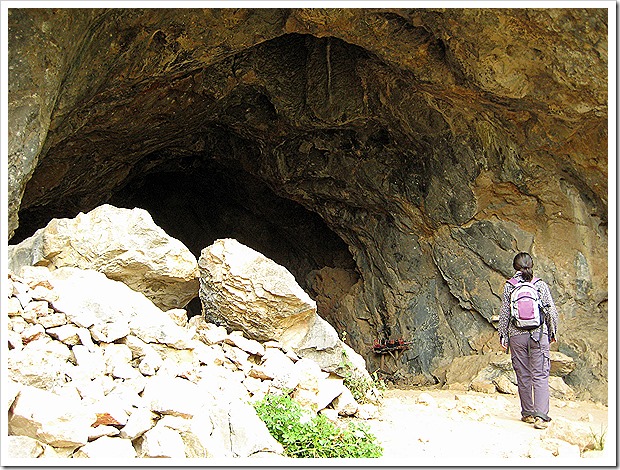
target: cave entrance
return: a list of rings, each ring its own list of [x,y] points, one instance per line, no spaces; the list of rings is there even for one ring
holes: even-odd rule
[[[112,197],[110,203],[116,206],[128,208],[139,207],[148,211],[156,224],[172,236],[183,242],[198,259],[202,249],[212,244],[218,238],[233,238],[263,254],[289,270],[303,289],[312,294],[308,278],[308,273],[327,267],[341,268],[351,270],[355,269],[355,263],[345,243],[325,223],[319,215],[306,209],[296,202],[276,195],[263,181],[243,170],[208,160],[192,170],[168,169],[153,172],[135,177]],[[199,302],[196,298],[187,309],[190,315],[198,313]]]

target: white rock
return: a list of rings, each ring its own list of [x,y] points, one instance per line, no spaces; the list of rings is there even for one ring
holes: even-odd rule
[[[226,337],[225,342],[233,345],[252,355],[257,355],[261,356],[265,354],[265,349],[263,345],[259,342],[255,340],[245,338],[242,332],[238,331],[233,331]]]
[[[141,457],[158,458],[185,458],[185,445],[179,432],[168,427],[159,424],[154,427],[143,434],[141,446]]]
[[[91,405],[90,409],[95,412],[97,419],[94,425],[103,425],[122,426],[126,425],[130,414],[132,410],[132,405],[123,400],[121,395],[109,394],[101,400]]]
[[[36,340],[41,338],[45,336],[45,331],[43,327],[39,324],[35,324],[27,327],[20,333],[22,339],[22,343],[25,345]]]
[[[173,320],[143,295],[132,290],[121,282],[111,280],[96,271],[86,271],[74,268],[59,268],[51,273],[51,282],[59,298],[53,305],[55,309],[66,314],[69,320],[79,326],[89,328],[94,325],[101,329],[106,323],[128,322],[131,331],[145,342],[156,342],[168,344],[178,348],[186,347],[192,335],[190,331],[175,324]]]
[[[6,332],[6,338],[8,342],[9,348],[10,349],[15,349],[19,351],[23,348],[23,344],[22,339],[20,334],[14,331],[10,330]]]
[[[156,375],[156,376],[149,377],[142,397],[151,410],[159,413],[185,417],[192,417],[199,407],[201,406],[202,396],[197,385],[185,379],[174,377]]]
[[[91,379],[93,379],[106,373],[106,361],[103,354],[103,349],[97,348],[92,351],[86,346],[82,345],[75,345],[72,349],[76,362],[83,374]]]
[[[416,403],[426,405],[430,407],[435,408],[437,407],[437,403],[435,399],[429,394],[424,392],[420,394],[416,400]]]
[[[225,326],[230,329],[244,331],[247,337],[261,341],[276,339],[285,342],[304,337],[316,314],[316,303],[303,291],[289,271],[257,252],[233,239],[217,240],[210,246],[202,250],[198,264],[200,271],[200,297],[203,309],[208,315],[207,320]]]
[[[14,349],[6,353],[9,377],[18,382],[39,388],[49,390],[58,385],[66,383],[66,373],[71,352],[67,346],[58,341],[54,341],[45,335],[45,337],[27,344],[20,350]]]
[[[20,338],[21,337],[21,333],[27,328],[30,326],[21,316],[16,316],[18,317],[9,317],[8,324],[10,330],[20,334]]]
[[[226,362],[226,358],[222,349],[219,345],[207,345],[203,343],[199,342],[194,347],[194,351],[200,363],[207,365],[221,366]]]
[[[49,281],[46,281],[37,283],[31,290],[30,293],[31,297],[35,300],[42,300],[46,301],[50,303],[57,300],[57,295],[53,292],[51,284],[49,284]],[[49,272],[47,268],[44,269]]]
[[[58,340],[67,345],[71,345],[71,346],[79,344],[80,340],[78,333],[79,327],[70,324],[57,327],[47,329],[46,332],[53,338]]]
[[[9,435],[4,438],[8,441],[6,449],[7,449],[7,457],[14,458],[38,458],[44,453],[44,445],[33,437]]]
[[[377,418],[379,415],[379,410],[378,406],[371,403],[364,403],[358,405],[358,409],[355,416],[360,419],[367,420]]]
[[[23,312],[23,309],[21,303],[17,297],[10,297],[7,302],[7,314],[10,316],[21,316]]]
[[[274,381],[274,385],[282,388],[293,389],[298,385],[298,378],[294,373],[294,362],[284,354],[281,350],[273,348],[267,348],[263,357],[262,370],[266,376]]]
[[[545,432],[546,436],[544,437],[560,439],[574,445],[578,446],[581,451],[589,449],[594,449],[596,446],[594,435],[588,424],[569,420],[564,418],[559,417],[552,420]]]
[[[91,427],[91,432],[89,435],[89,441],[93,441],[101,437],[106,436],[111,437],[119,435],[120,431],[116,427],[108,425],[99,425],[95,427]]]
[[[110,343],[126,336],[130,333],[130,328],[128,322],[123,320],[103,323],[98,323],[90,327],[90,331],[92,338],[99,342],[103,342]]]
[[[22,317],[28,321],[32,323],[36,322],[38,317],[44,316],[48,315],[48,311],[49,305],[47,301],[38,301],[34,300],[29,303],[23,308]]]
[[[579,447],[560,439],[544,437],[540,439],[534,439],[530,444],[528,451],[528,457],[535,459],[546,458],[557,462],[558,463],[565,460],[568,461],[577,461],[580,459],[581,455]]]
[[[15,381],[9,378],[4,382],[3,393],[3,399],[7,401],[4,402],[7,404],[7,409],[10,409],[19,392],[22,385]]]
[[[22,292],[18,292],[15,296],[19,301],[22,307],[22,309],[24,308],[33,300],[29,290],[28,291]]]
[[[355,415],[358,409],[359,405],[354,398],[352,394],[349,389],[345,387],[340,395],[336,398],[332,402],[334,409],[336,409],[341,416],[351,416]]]
[[[176,308],[174,309],[170,309],[165,312],[177,325],[182,327],[186,327],[188,323],[187,310],[180,308]]]
[[[271,452],[279,454],[283,453],[282,445],[271,436],[265,424],[257,415],[253,407],[244,401],[240,401],[232,405],[229,410],[230,421],[231,447],[234,456],[242,458],[248,457],[258,452]]]
[[[195,257],[181,242],[167,235],[161,228],[154,224],[149,213],[139,208],[131,210],[102,205],[86,214],[80,213],[75,219],[53,219],[48,225],[17,245],[9,247],[9,270],[19,274],[20,267],[45,263],[60,267],[65,266],[96,270],[113,279],[121,280],[135,291],[142,292],[161,308],[166,309],[184,307],[198,292],[198,271]]]
[[[153,352],[154,353],[149,353],[143,356],[139,364],[138,369],[140,373],[146,376],[151,376],[156,374],[163,364],[163,360],[161,358],[157,353]]]
[[[66,314],[56,312],[37,318],[37,322],[46,329],[66,325],[67,321]]]
[[[334,423],[338,423],[339,421],[339,415],[337,410],[330,408],[324,408],[319,411],[319,415],[323,415],[324,416],[330,421]]]
[[[191,430],[192,420],[181,416],[164,415],[156,424],[164,426],[181,432],[187,432]]]
[[[252,365],[248,362],[249,354],[241,349],[237,347],[227,344],[223,344],[222,347],[225,356],[229,359],[236,365],[238,369],[245,371],[249,371]]]
[[[126,424],[120,431],[120,436],[126,439],[132,440],[132,441],[143,434],[154,426],[156,421],[157,415],[148,409],[144,408],[135,408],[132,412],[128,419]]]
[[[132,459],[138,457],[131,441],[125,439],[114,437],[103,436],[81,447],[73,455],[74,458],[85,458],[109,460],[128,459]]]
[[[86,444],[90,433],[91,424],[95,422],[96,415],[87,408],[72,400],[69,400],[49,392],[32,387],[22,387],[9,416],[9,433],[13,435],[23,435],[34,438],[44,443],[57,447],[68,447]]]

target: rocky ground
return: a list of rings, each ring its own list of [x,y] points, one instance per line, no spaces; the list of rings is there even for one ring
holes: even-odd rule
[[[384,459],[389,460],[391,464],[413,466],[428,464],[435,465],[484,465],[503,464],[518,465],[520,461],[529,465],[540,462],[563,464],[608,465],[611,459],[615,459],[615,446],[608,436],[608,408],[601,404],[583,401],[565,401],[552,398],[550,416],[554,419],[547,430],[535,430],[533,426],[520,421],[520,410],[518,396],[437,389],[417,389],[413,390],[389,389],[385,392],[379,418],[367,422],[384,447]],[[586,450],[580,454],[579,446],[566,441],[578,442],[579,437],[571,435],[575,432],[565,427],[568,423],[587,430],[598,437],[604,434],[608,441],[603,451],[597,450]]]

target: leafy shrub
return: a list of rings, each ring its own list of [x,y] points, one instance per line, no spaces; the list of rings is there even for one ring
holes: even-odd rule
[[[342,359],[339,365],[338,374],[342,376],[344,384],[351,392],[353,396],[358,403],[367,403],[373,400],[369,400],[369,395],[372,395],[372,391],[378,392],[386,389],[385,383],[379,379],[376,372],[372,376],[371,378],[360,376],[355,374],[352,364],[348,358],[344,350],[342,353]]]
[[[368,427],[364,424],[349,423],[348,428],[343,430],[339,428],[322,415],[309,417],[300,405],[287,395],[267,395],[262,400],[253,404],[258,415],[266,425],[272,436],[283,445],[287,456],[301,458],[356,458],[381,457],[383,450],[373,435],[368,432]]]

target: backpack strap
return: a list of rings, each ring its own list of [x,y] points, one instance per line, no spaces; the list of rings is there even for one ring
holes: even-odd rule
[[[508,278],[507,282],[514,286],[516,286],[518,285],[520,281],[516,279],[514,277],[509,279]],[[535,277],[533,277],[531,281],[528,281],[533,284],[534,284],[542,279]]]

